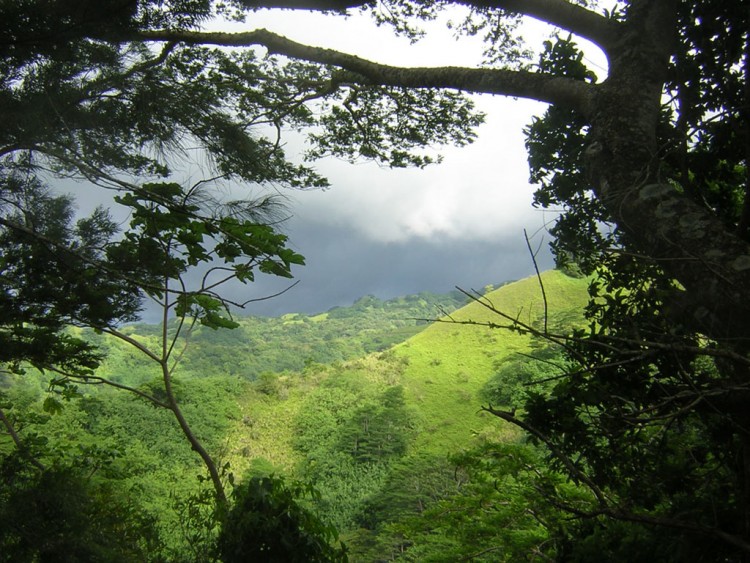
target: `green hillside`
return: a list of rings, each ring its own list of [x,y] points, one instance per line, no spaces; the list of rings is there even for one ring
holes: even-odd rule
[[[408,359],[409,364],[404,374],[403,382],[408,396],[419,409],[425,430],[414,445],[415,449],[438,454],[465,445],[472,435],[486,431],[483,414],[477,412],[479,406],[478,393],[489,377],[504,361],[531,353],[535,344],[531,337],[506,330],[446,323],[438,323],[395,348],[396,355]],[[526,323],[540,325],[544,312],[544,304],[537,278],[531,277],[502,287],[485,296],[494,308]],[[548,315],[554,320],[562,319],[571,320],[580,315],[587,298],[585,280],[571,278],[555,270],[544,273],[542,279],[548,299]],[[492,322],[504,325],[509,324],[480,303],[473,303],[452,314],[451,318],[456,321]],[[499,432],[503,432],[501,421],[493,420],[491,426]]]
[[[307,506],[339,531],[349,547],[351,561],[450,561],[462,558],[466,547],[484,541],[519,543],[545,540],[536,523],[521,519],[490,526],[476,540],[449,532],[431,512],[468,514],[472,511],[455,503],[475,503],[483,479],[458,470],[453,455],[494,444],[516,444],[518,432],[479,410],[484,403],[507,404],[549,365],[528,358],[551,353],[543,341],[506,330],[489,329],[483,323],[507,324],[483,306],[457,292],[449,295],[422,294],[384,301],[368,296],[348,307],[313,316],[289,315],[276,319],[240,318],[238,330],[197,329],[190,337],[174,378],[176,394],[196,433],[237,482],[254,475],[274,474],[312,484],[320,495]],[[8,411],[30,441],[57,444],[43,453],[45,464],[75,467],[93,476],[89,486],[128,501],[128,506],[143,518],[151,537],[145,549],[156,560],[191,560],[197,545],[206,547],[209,536],[193,535],[212,521],[202,508],[206,481],[195,479],[205,471],[177,428],[171,413],[154,407],[130,393],[102,386],[80,385],[61,395],[46,388],[49,377],[20,377],[3,375],[0,391],[14,407]],[[158,371],[127,347],[90,332],[77,331],[101,347],[108,357],[96,375],[159,396]],[[567,325],[579,318],[586,299],[586,281],[552,271],[542,274],[550,326]],[[483,296],[482,301],[526,323],[541,326],[544,309],[538,278],[533,277],[506,285]],[[141,324],[124,327],[132,340],[155,346],[159,337],[155,327]],[[14,445],[8,440],[0,442],[0,452],[9,453]],[[496,527],[510,536],[500,539],[493,536]],[[510,491],[520,487],[508,473]],[[440,323],[425,322],[447,313]],[[485,522],[485,516],[475,516],[471,522]]]
[[[480,404],[478,394],[489,377],[504,361],[532,352],[537,343],[529,336],[503,330],[459,324],[468,321],[508,324],[480,303],[472,302],[385,352],[368,356],[349,363],[310,367],[299,374],[285,374],[276,378],[276,388],[271,394],[252,390],[242,407],[246,413],[245,425],[251,418],[254,431],[250,432],[238,427],[236,439],[248,458],[264,457],[279,467],[290,468],[284,460],[291,457],[286,447],[290,442],[294,427],[293,418],[320,385],[335,385],[331,381],[349,382],[364,389],[402,385],[406,404],[414,410],[420,431],[411,448],[422,452],[441,453],[460,447],[478,433],[487,431],[485,418],[478,411]],[[554,270],[541,274],[547,296],[549,323],[569,323],[580,316],[587,299],[587,281],[570,277]],[[537,277],[530,277],[501,287],[484,296],[497,309],[530,324],[540,324],[545,309]],[[502,425],[493,419],[491,427],[498,428]]]
[[[518,433],[501,421],[481,412],[482,392],[490,378],[508,363],[532,361],[525,356],[545,347],[543,343],[527,335],[462,322],[506,324],[496,314],[475,301],[392,348],[351,362],[309,366],[304,372],[272,378],[259,388],[251,389],[240,404],[244,416],[231,435],[232,465],[237,471],[274,471],[312,481],[323,495],[316,507],[347,536],[355,560],[368,561],[384,550],[399,549],[383,532],[401,518],[422,510],[436,499],[445,497],[452,486],[452,469],[447,456],[489,442],[514,442]],[[555,327],[579,318],[587,297],[587,282],[552,270],[542,275],[548,306],[548,323]],[[484,296],[493,307],[529,324],[543,325],[544,306],[538,279],[533,277],[503,286]]]
[[[336,307],[317,315],[289,314],[277,317],[237,316],[238,328],[231,330],[216,330],[198,325],[190,334],[185,352],[181,357],[180,375],[193,377],[230,376],[251,382],[265,372],[299,371],[311,363],[328,364],[357,358],[373,352],[384,350],[418,333],[428,325],[423,319],[437,318],[443,312],[450,312],[466,303],[467,297],[455,291],[448,294],[422,293],[385,300],[370,296],[364,296],[348,307]],[[100,370],[101,374],[116,381],[133,383],[134,374],[147,374],[153,367],[143,356],[124,343],[87,331],[80,333],[103,348],[107,358]],[[139,323],[124,327],[123,331],[141,341],[158,347],[159,326]]]

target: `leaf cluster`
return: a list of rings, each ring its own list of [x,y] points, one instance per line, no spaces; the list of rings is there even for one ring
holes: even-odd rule
[[[586,154],[588,125],[586,119],[575,111],[561,106],[550,106],[541,117],[535,117],[525,130],[531,182],[539,185],[534,195],[534,206],[555,209],[559,214],[550,230],[554,238],[551,245],[558,266],[562,267],[572,260],[579,264],[585,274],[590,274],[597,266],[598,253],[611,243],[612,236],[602,229],[602,224],[610,219],[601,204],[592,192],[591,170],[587,168]],[[566,37],[557,36],[554,40],[545,41],[538,65],[540,72],[569,77],[593,83],[597,78],[583,63],[583,55],[570,35]]]
[[[480,394],[482,401],[491,405],[515,408],[521,407],[529,395],[542,394],[549,390],[553,381],[566,372],[564,359],[558,350],[553,347],[534,351],[529,355],[499,362],[496,373],[486,381]]]
[[[574,560],[593,560],[597,548],[611,560],[626,560],[649,543],[658,554],[665,540],[672,547],[662,560],[710,560],[717,557],[734,558],[736,547],[715,529],[735,538],[746,533],[735,523],[747,501],[740,499],[745,415],[736,406],[747,369],[745,344],[710,340],[695,330],[695,320],[683,305],[684,288],[660,268],[657,256],[647,257],[621,231],[607,229],[611,219],[592,192],[600,173],[588,152],[602,149],[588,135],[584,120],[570,111],[554,107],[526,128],[532,179],[542,184],[535,197],[538,206],[563,208],[552,230],[556,238],[553,249],[560,264],[576,263],[586,274],[596,274],[591,284],[586,327],[575,330],[565,345],[569,371],[546,392],[529,396],[522,419],[534,430],[534,441],[548,446],[551,466],[590,488],[602,506],[583,510],[549,493],[550,502],[576,516],[592,519],[572,530],[566,556]],[[679,54],[673,59],[668,90],[671,99],[662,109],[659,131],[661,178],[709,210],[741,236],[746,237],[743,206],[747,202],[746,137],[740,106],[747,103],[742,54],[747,35],[737,27],[748,15],[737,7],[707,3],[681,4]],[[572,41],[559,39],[547,45],[539,65],[546,71],[593,81]]]
[[[475,137],[474,129],[484,121],[484,116],[475,111],[473,102],[461,94],[428,89],[410,90],[405,88],[347,85],[336,100],[323,100],[324,113],[319,122],[325,132],[310,134],[313,147],[308,154],[312,158],[333,155],[353,160],[362,158],[378,161],[393,167],[426,166],[435,162],[435,157],[420,149],[433,145],[452,143],[457,146],[464,146],[471,143]]]
[[[0,360],[18,371],[24,361],[40,369],[57,366],[73,371],[91,372],[101,360],[91,344],[62,331],[67,325],[102,326],[134,320],[141,304],[139,290],[131,284],[124,284],[107,260],[105,249],[116,231],[116,226],[107,212],[98,207],[91,216],[74,222],[72,198],[54,194],[35,177],[23,178],[14,173],[0,179],[0,246],[3,250],[0,260],[0,281],[4,289],[0,298],[2,351]]]
[[[715,212],[729,228],[748,239],[747,191],[750,180],[747,171],[747,149],[750,131],[747,125],[748,111],[746,37],[748,15],[742,6],[709,1],[684,6],[680,19],[680,48],[674,59],[667,87],[672,100],[664,110],[664,123],[661,131],[665,156],[664,174],[669,174],[689,197]]]
[[[321,562],[348,561],[344,547],[333,545],[337,538],[336,531],[326,525],[311,512],[303,507],[298,500],[303,495],[314,494],[314,489],[300,483],[287,483],[277,477],[269,476],[249,479],[235,490],[233,506],[228,514],[219,536],[219,547],[223,562],[242,562],[253,560],[283,563],[290,562]]]

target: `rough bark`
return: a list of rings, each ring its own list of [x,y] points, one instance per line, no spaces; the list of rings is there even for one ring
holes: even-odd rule
[[[619,24],[579,5],[563,0],[455,0],[454,4],[481,10],[494,10],[499,9],[530,16],[570,31],[603,46],[607,46],[616,34],[616,30]],[[365,7],[374,3],[360,0],[243,0],[242,4],[249,8],[273,8],[320,11],[345,12],[352,9]]]
[[[305,45],[263,29],[242,33],[197,32],[178,30],[170,30],[143,32],[127,37],[150,41],[179,42],[193,44],[239,47],[263,46],[271,53],[322,64],[336,66],[348,72],[336,76],[337,81],[414,88],[438,88],[453,89],[470,92],[529,98],[549,103],[572,107],[584,113],[588,111],[591,85],[576,80],[534,72],[458,67],[436,67],[406,68],[380,64],[358,57],[333,50]]]
[[[662,93],[676,20],[674,2],[634,2],[623,43],[613,59],[609,79],[595,90],[590,118],[593,143],[589,151],[597,194],[620,228],[649,256],[683,285],[686,291],[679,301],[685,313],[682,317],[691,321],[698,330],[715,338],[750,338],[750,308],[747,297],[750,291],[750,246],[726,228],[722,222],[705,208],[699,206],[671,185],[661,181],[659,170],[659,152],[655,135]]]

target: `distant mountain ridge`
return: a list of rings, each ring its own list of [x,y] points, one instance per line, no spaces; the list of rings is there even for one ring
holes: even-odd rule
[[[428,326],[426,319],[434,319],[454,311],[469,300],[457,290],[446,294],[438,294],[427,292],[385,300],[381,300],[371,295],[363,296],[348,307],[339,306],[315,315],[287,314],[277,317],[235,316],[240,326],[232,330],[216,330],[198,326],[190,337],[189,344],[181,361],[180,373],[184,376],[204,377],[210,375],[236,376],[246,380],[255,380],[265,372],[299,371],[311,363],[329,364],[333,362],[351,360],[373,352],[382,351],[416,334]],[[148,363],[136,352],[121,343],[102,338],[90,331],[86,331],[87,338],[101,345],[107,357],[103,371],[118,381],[118,368],[125,365],[138,371],[139,365],[148,370]],[[144,340],[158,337],[160,327],[145,323],[135,323],[124,328],[124,332]]]

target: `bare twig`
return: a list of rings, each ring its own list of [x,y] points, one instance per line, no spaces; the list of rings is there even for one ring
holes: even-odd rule
[[[93,385],[104,385],[127,391],[147,400],[157,406],[164,408],[169,408],[169,406],[151,395],[136,388],[107,379],[99,376],[87,375],[80,375],[68,373],[54,368],[48,368],[52,371],[58,373],[67,379],[73,380],[82,384]]]
[[[526,229],[524,229],[524,237],[536,274],[540,286],[544,308],[544,334],[547,334],[548,330],[548,303],[545,289],[536,258],[536,253],[532,250],[529,238]]]

